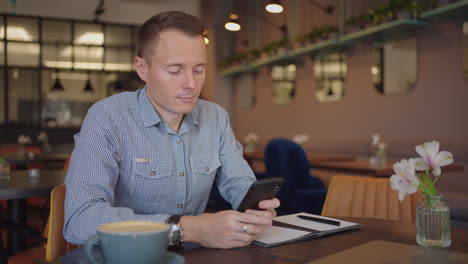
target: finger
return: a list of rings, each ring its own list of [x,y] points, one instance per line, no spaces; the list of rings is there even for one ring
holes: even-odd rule
[[[240,227],[237,228],[237,230],[241,230],[237,232],[240,233],[242,233],[254,236],[257,236],[264,233],[267,230],[268,226],[261,225],[245,224],[241,224]]]
[[[252,214],[263,217],[271,217],[272,215],[270,209],[266,210],[255,210],[249,209],[244,213],[251,214]]]
[[[236,221],[248,224],[263,225],[269,226],[272,225],[272,220],[271,216],[258,215],[253,213],[242,213],[238,215]]]
[[[276,198],[275,198],[268,200],[264,200],[259,203],[259,208],[264,209],[271,209],[278,208],[280,205],[280,201]]]

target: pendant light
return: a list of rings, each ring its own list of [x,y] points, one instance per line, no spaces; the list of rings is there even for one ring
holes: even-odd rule
[[[238,22],[239,16],[237,14],[233,13],[229,15],[229,19],[231,19],[225,24],[225,28],[230,31],[239,31],[241,28],[240,24]]]
[[[283,12],[284,9],[279,0],[271,0],[270,2],[265,8],[268,12],[273,13],[279,13]]]
[[[57,69],[55,75],[55,80],[53,85],[52,86],[50,90],[53,91],[64,91],[64,88],[59,78],[59,72]]]
[[[87,77],[88,77],[83,90],[85,92],[94,92],[94,90],[91,84],[90,79],[90,74],[88,71]]]

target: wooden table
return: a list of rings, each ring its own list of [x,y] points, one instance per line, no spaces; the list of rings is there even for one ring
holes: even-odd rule
[[[55,186],[63,184],[66,174],[66,170],[40,170],[39,177],[35,178],[28,177],[28,170],[18,170],[14,171],[11,171],[11,180],[0,180],[0,200],[8,200],[8,219],[10,223],[21,225],[26,225],[27,221],[26,208],[26,198],[35,197],[47,197]],[[24,241],[21,241],[20,235],[16,232],[11,232],[8,236],[8,250],[9,254],[13,254],[22,250]]]
[[[29,165],[39,165],[37,164],[43,165],[47,168],[54,168],[61,169],[65,163],[70,154],[68,153],[56,153],[47,153],[35,154],[31,158],[27,152],[24,156],[20,156],[16,153],[10,153],[1,155],[7,160],[10,165],[15,165],[16,169],[25,169]]]
[[[371,164],[368,159],[355,159],[353,160],[341,160],[329,161],[323,160],[314,162],[314,168],[319,168],[345,172],[349,173],[360,174],[368,174],[377,177],[388,177],[394,174],[393,165],[398,160],[391,160],[387,161],[386,165],[382,166],[376,166]],[[442,167],[442,172],[464,172],[464,165],[460,164],[451,164],[446,166]]]
[[[341,155],[325,154],[315,153],[307,151],[306,153],[309,160],[311,166],[315,166],[316,163],[326,162],[345,161],[352,161],[355,159],[354,157]],[[258,151],[250,152],[244,152],[244,157],[250,165],[251,163],[255,161],[264,161],[264,151],[262,150],[256,150]]]
[[[287,264],[304,263],[337,253],[352,247],[360,245],[373,240],[383,240],[408,244],[416,245],[415,236],[415,224],[403,224],[397,221],[360,218],[342,218],[340,219],[365,224],[362,228],[315,239],[269,248],[253,245],[242,248],[225,250],[204,248],[194,245],[185,245],[182,249],[170,250],[185,257],[186,264],[212,263],[235,264],[262,264],[266,263]],[[452,228],[452,246],[444,250],[457,252],[468,253],[468,230]],[[79,263],[88,263],[85,258],[82,247],[69,253],[62,258],[55,262],[56,264]],[[360,263],[355,261],[351,263]]]

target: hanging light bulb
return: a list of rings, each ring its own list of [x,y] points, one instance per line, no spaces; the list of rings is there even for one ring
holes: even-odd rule
[[[85,92],[94,92],[94,90],[91,84],[90,79],[89,72],[88,74],[88,78],[86,82],[85,86],[83,90]]]
[[[208,32],[206,29],[202,34],[205,45],[208,45],[209,43]]]
[[[51,91],[63,91],[64,89],[63,85],[62,85],[60,80],[59,77],[58,71],[56,71],[54,84],[53,85],[51,88]]]
[[[230,20],[225,24],[225,28],[230,31],[239,31],[241,28],[240,23],[239,25],[238,20],[239,16],[237,14],[233,13],[229,16]]]
[[[270,2],[265,8],[268,12],[273,13],[279,13],[283,12],[284,9],[279,0],[271,0]]]

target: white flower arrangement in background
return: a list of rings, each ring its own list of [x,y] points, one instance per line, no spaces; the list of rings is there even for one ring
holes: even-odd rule
[[[244,141],[246,145],[245,147],[245,151],[247,152],[251,152],[255,151],[256,146],[259,140],[259,138],[257,134],[253,132],[251,132],[245,136]]]
[[[45,143],[48,142],[48,136],[46,132],[42,131],[38,134],[37,139],[37,141],[41,143]]]
[[[26,145],[27,144],[31,144],[31,142],[32,142],[30,137],[28,136],[26,136],[22,134],[18,137],[18,141],[17,139],[19,145],[22,146]]]
[[[38,135],[37,137],[37,141],[40,143],[41,143],[42,150],[45,152],[49,152],[51,149],[51,145],[50,147],[48,136],[46,132],[45,131],[41,131]]]
[[[252,132],[250,133],[246,136],[245,136],[244,140],[246,144],[254,144],[254,145],[258,143],[259,138],[257,134]]]
[[[411,194],[416,192],[418,188],[422,191],[422,193],[429,196],[438,194],[435,187],[435,184],[439,179],[441,172],[441,167],[453,163],[453,156],[450,152],[444,151],[439,152],[439,142],[433,141],[416,146],[416,152],[422,157],[401,160],[401,161],[394,164],[393,167],[395,174],[390,177],[391,189],[398,191],[399,200],[402,201],[406,194]],[[415,171],[426,171],[423,173],[419,174]],[[433,181],[429,174],[432,174]]]
[[[305,143],[309,140],[309,138],[307,134],[299,134],[293,137],[293,142],[294,142],[302,147],[305,147]]]
[[[371,145],[373,146],[377,146],[380,142],[380,135],[376,133],[374,134],[372,134],[371,137]]]
[[[376,167],[386,166],[387,161],[385,152],[386,144],[381,140],[381,136],[379,134],[375,133],[371,135],[371,142],[370,157],[369,161],[372,166],[378,166]]]

